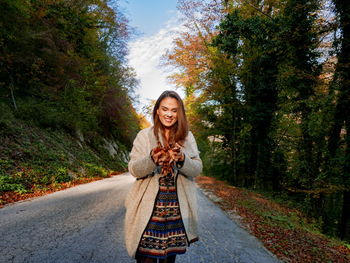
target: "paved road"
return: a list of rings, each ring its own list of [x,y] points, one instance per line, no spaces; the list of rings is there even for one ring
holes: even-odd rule
[[[0,262],[36,262],[40,263],[53,262],[59,262],[130,263],[135,262],[127,256],[123,241],[123,222],[125,211],[123,204],[124,198],[134,179],[127,173],[110,178],[71,188],[45,196],[7,206],[0,210]],[[232,263],[236,262],[257,263],[279,262],[254,238],[229,219],[227,215],[218,208],[199,191],[200,221],[200,241],[191,245],[186,254],[178,256],[178,263]]]

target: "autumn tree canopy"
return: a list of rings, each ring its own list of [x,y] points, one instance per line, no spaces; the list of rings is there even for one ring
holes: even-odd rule
[[[192,128],[200,139],[199,144],[203,154],[205,174],[215,175],[236,185],[281,194],[286,194],[310,215],[319,220],[325,233],[350,239],[349,189],[349,141],[348,112],[350,104],[348,88],[349,77],[348,24],[348,5],[343,1],[294,0],[278,1],[213,1],[181,0],[178,7],[185,18],[187,31],[179,33],[174,42],[174,48],[170,49],[164,57],[165,63],[177,69],[177,73],[169,76],[172,81],[186,90],[186,103]]]

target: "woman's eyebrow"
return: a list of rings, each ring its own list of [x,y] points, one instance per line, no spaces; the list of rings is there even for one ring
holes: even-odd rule
[[[162,109],[167,109],[169,108],[165,106],[161,106]],[[169,110],[177,110],[179,108],[177,107],[173,108]]]

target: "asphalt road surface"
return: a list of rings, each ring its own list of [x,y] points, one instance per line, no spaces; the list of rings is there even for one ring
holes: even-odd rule
[[[136,262],[129,257],[125,249],[123,235],[123,223],[125,211],[124,204],[125,197],[134,180],[130,174],[120,175],[71,188],[41,197],[16,203],[0,209],[0,262],[33,262],[37,263],[62,262],[130,263]],[[280,262],[264,248],[258,240],[241,228],[227,216],[228,215],[210,201],[202,192],[198,189],[198,204],[200,208],[200,241],[190,245],[186,254],[177,256],[177,263],[239,263],[265,263]]]

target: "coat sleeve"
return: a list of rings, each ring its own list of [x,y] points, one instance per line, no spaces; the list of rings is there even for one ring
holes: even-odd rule
[[[134,177],[139,178],[146,177],[146,176],[154,171],[156,167],[155,163],[152,160],[147,148],[147,141],[148,139],[145,133],[146,132],[140,131],[137,135],[133,143],[133,146],[129,156],[130,160],[128,164],[128,169],[129,171]]]
[[[179,170],[180,173],[190,177],[194,177],[199,175],[202,171],[202,161],[199,156],[199,153],[197,145],[194,137],[192,133],[190,132],[189,131],[188,137],[188,141],[189,149],[187,150],[184,149],[185,158],[184,162],[182,166]]]

